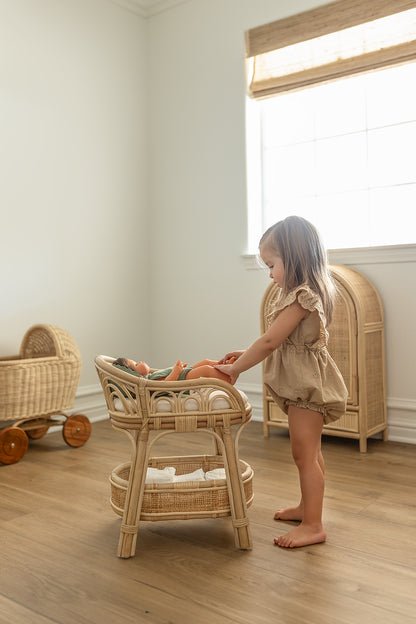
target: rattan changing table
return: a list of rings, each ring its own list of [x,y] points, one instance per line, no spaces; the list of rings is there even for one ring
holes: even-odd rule
[[[137,377],[112,366],[113,358],[99,355],[94,361],[103,389],[111,422],[114,428],[127,434],[132,444],[131,460],[116,467],[110,476],[111,490],[111,504],[115,512],[122,517],[118,550],[118,557],[127,558],[135,555],[139,521],[182,520],[231,516],[236,546],[241,549],[250,549],[252,545],[247,510],[253,501],[252,468],[238,457],[238,440],[243,429],[251,418],[251,407],[234,387],[220,380],[212,379],[166,382]],[[214,454],[195,456],[150,457],[151,449],[159,439],[169,433],[204,433],[214,439]],[[172,465],[178,474],[188,474],[200,468],[205,472],[217,468],[225,468],[226,478],[209,481],[192,481],[145,485],[147,467],[163,468]]]

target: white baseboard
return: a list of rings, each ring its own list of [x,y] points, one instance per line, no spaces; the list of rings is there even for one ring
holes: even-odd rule
[[[406,443],[416,444],[416,400],[411,400],[392,397],[387,399],[388,423],[388,430],[389,440]]]
[[[263,399],[262,386],[258,384],[242,383],[243,384],[238,383],[236,387],[247,395],[248,400],[252,407],[252,420],[263,422]]]
[[[87,416],[91,423],[93,423],[108,419],[108,412],[104,397],[102,388],[100,384],[93,384],[88,386],[82,386],[78,388],[74,402],[73,408],[67,411],[68,414],[73,414],[78,413]],[[54,433],[59,432],[62,428],[62,426],[54,426],[49,429],[47,433]]]
[[[68,412],[73,413],[80,413],[88,417],[91,423],[97,422],[108,418],[108,413],[102,387],[99,383],[90,385],[78,387],[73,408]]]
[[[397,442],[416,444],[416,400],[403,399],[392,397],[387,399],[388,424],[388,434],[389,440]],[[246,394],[253,409],[253,420],[258,421],[262,421],[263,417],[262,388],[261,384],[238,384],[238,388]]]

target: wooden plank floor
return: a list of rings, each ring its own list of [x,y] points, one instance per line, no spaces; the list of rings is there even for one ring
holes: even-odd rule
[[[110,508],[108,475],[115,466],[129,458],[129,442],[126,436],[113,430],[108,421],[93,424],[92,437],[82,449],[67,448],[58,431],[32,442],[26,455],[19,463],[9,466],[0,465],[0,624],[275,624],[359,624],[369,622],[381,624],[414,624],[416,620],[416,510],[416,446],[370,440],[368,454],[359,454],[357,441],[324,437],[323,450],[328,470],[324,516],[328,535],[327,543],[290,551],[273,546],[273,537],[288,530],[292,523],[273,522],[274,508],[296,502],[298,495],[297,473],[290,456],[289,440],[286,431],[272,431],[269,439],[263,439],[261,423],[250,423],[240,440],[240,456],[253,466],[255,500],[249,512],[254,546],[252,551],[235,551],[230,519],[145,523],[141,524],[136,557],[125,561],[116,557],[120,520]],[[156,446],[158,455],[210,453],[206,435],[167,436]]]

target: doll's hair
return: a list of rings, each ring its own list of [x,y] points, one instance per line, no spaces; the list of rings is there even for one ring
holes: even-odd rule
[[[128,359],[123,357],[120,357],[113,361],[113,366],[120,366],[131,371],[137,376],[142,377],[129,363]]]
[[[336,291],[327,262],[326,251],[320,236],[315,226],[305,219],[297,216],[289,216],[270,227],[263,235],[259,243],[259,247],[266,247],[281,257],[284,269],[284,282],[281,287],[284,295],[302,284],[308,284],[312,290],[320,296],[323,306],[328,325],[331,321],[333,312],[335,295]]]
[[[132,369],[133,370],[129,363],[127,359],[123,357],[120,357],[115,360],[114,359],[113,365],[120,366],[121,366]]]

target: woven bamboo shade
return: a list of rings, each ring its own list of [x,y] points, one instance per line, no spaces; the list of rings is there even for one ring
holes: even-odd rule
[[[382,304],[376,289],[366,277],[356,270],[346,266],[334,265],[331,268],[338,292],[332,323],[329,328],[328,350],[335,361],[343,377],[348,390],[347,412],[342,418],[324,427],[324,433],[337,436],[358,439],[360,443],[360,451],[365,452],[367,448],[367,438],[381,431],[387,440],[387,419],[385,385],[384,321]],[[270,426],[288,428],[287,416],[275,403],[264,387],[263,393],[264,403],[264,434],[268,436]],[[262,332],[265,328],[265,319],[275,298],[279,287],[271,282],[265,293],[261,308],[261,320]]]
[[[416,0],[399,0],[392,2],[385,0],[340,0],[335,2],[249,30],[246,34],[246,55],[248,60],[249,92],[252,97],[259,98],[350,75],[410,61],[416,59]]]

